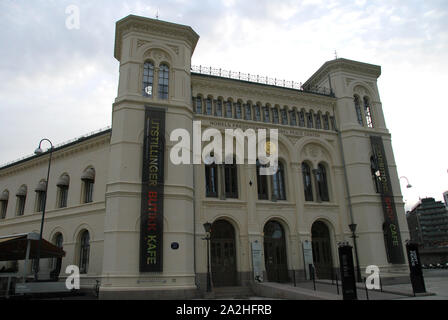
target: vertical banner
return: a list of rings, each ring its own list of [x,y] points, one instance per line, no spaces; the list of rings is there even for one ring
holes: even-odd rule
[[[397,264],[404,263],[404,258],[398,221],[395,203],[394,202],[392,187],[389,174],[386,156],[383,143],[382,138],[378,136],[372,136],[370,137],[373,156],[374,156],[377,168],[377,178],[379,182],[384,216],[384,229],[387,252],[390,263]]]
[[[165,141],[165,110],[146,106],[143,151],[142,184],[141,219],[140,250],[140,272],[163,272],[163,206],[164,184],[164,163]]]
[[[357,291],[355,277],[355,271],[354,267],[353,258],[352,247],[348,245],[339,246],[338,250],[340,265],[341,280],[342,284],[343,300],[357,300]]]
[[[407,243],[406,246],[408,259],[410,270],[410,274],[411,282],[413,289],[414,293],[425,293],[426,291],[424,279],[421,264],[418,248],[418,244],[414,243]]]

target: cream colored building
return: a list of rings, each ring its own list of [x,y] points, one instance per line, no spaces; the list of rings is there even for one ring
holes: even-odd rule
[[[191,68],[191,58],[199,37],[190,27],[136,16],[129,16],[116,23],[115,57],[120,63],[118,94],[113,105],[111,128],[54,149],[47,196],[44,238],[54,242],[62,234],[62,245],[67,254],[63,260],[61,277],[67,265],[76,264],[82,266],[82,284],[90,286],[96,278],[101,280],[100,297],[105,298],[190,298],[202,294],[206,288],[207,258],[204,223],[213,223],[210,246],[212,277],[214,286],[250,286],[253,281],[253,242],[261,244],[261,266],[264,281],[291,281],[294,275],[298,280],[305,278],[303,243],[313,243],[313,258],[318,278],[327,278],[333,275],[339,264],[337,249],[339,242],[353,242],[349,225],[356,224],[357,248],[361,270],[364,277],[366,265],[377,265],[384,274],[407,272],[406,258],[392,261],[386,250],[388,239],[383,230],[384,216],[381,196],[377,191],[379,170],[372,163],[371,136],[382,137],[399,226],[398,247],[404,248],[404,242],[409,236],[389,131],[386,126],[377,85],[381,70],[379,66],[343,59],[326,62],[300,89],[292,83],[274,82],[251,75],[227,74],[221,70]],[[203,128],[279,129],[278,151],[282,170],[276,176],[258,177],[256,165],[243,164],[234,166],[174,165],[168,156],[174,143],[168,138],[174,129],[183,128],[192,133],[193,120],[201,120]],[[140,240],[142,200],[142,178],[145,106],[165,110],[165,140],[163,220],[163,266],[161,272],[140,272]],[[48,153],[22,160],[0,168],[1,214],[0,235],[39,231],[41,217],[39,199],[48,164]],[[41,260],[41,277],[52,269],[52,261]]]

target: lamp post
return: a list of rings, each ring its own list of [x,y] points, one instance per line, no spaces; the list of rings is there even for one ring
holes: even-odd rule
[[[45,196],[43,206],[41,222],[40,233],[37,251],[37,256],[35,265],[34,276],[36,281],[38,280],[38,276],[40,259],[41,245],[43,233],[44,221],[46,206],[47,193],[49,181],[49,177],[51,164],[51,161],[53,149],[53,145],[51,141],[45,138],[40,141],[38,148],[34,151],[36,155],[40,155],[43,154],[41,147],[42,142],[45,141],[49,142],[51,146],[50,149],[48,166],[46,183],[45,190]]]
[[[356,239],[357,237],[355,233],[357,225],[353,223],[349,225],[349,227],[352,233],[353,242],[355,251],[356,267],[356,274],[357,282],[361,282],[361,274],[359,262],[357,246],[357,242]]]
[[[206,232],[206,237],[201,239],[208,241],[207,242],[207,292],[211,292],[211,280],[210,267],[209,248],[209,243],[211,239],[211,223],[207,222],[203,224],[205,232]]]
[[[412,186],[409,182],[408,178],[405,176],[401,176],[400,179],[402,179],[402,178],[406,180],[407,183],[406,188],[412,188]]]

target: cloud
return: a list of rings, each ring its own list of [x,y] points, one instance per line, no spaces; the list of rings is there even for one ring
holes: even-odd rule
[[[440,141],[445,135],[447,114],[444,94],[448,70],[448,4],[445,0],[433,1],[403,0],[353,1],[332,0],[230,1],[190,1],[182,0],[148,1],[117,1],[103,0],[87,1],[1,0],[0,5],[0,36],[3,45],[0,50],[0,68],[2,72],[0,86],[0,129],[3,137],[0,141],[0,163],[12,160],[31,152],[42,137],[48,137],[58,143],[110,124],[112,104],[116,95],[118,80],[118,63],[113,56],[115,22],[129,14],[143,15],[153,18],[159,13],[159,19],[191,26],[201,37],[193,57],[193,63],[303,82],[326,61],[334,58],[334,49],[342,57],[381,65],[383,73],[378,83],[387,124],[393,135],[393,142],[399,174],[408,176],[415,188],[436,196],[447,188],[446,164],[447,150]],[[65,8],[72,4],[80,7],[80,30],[68,30],[65,26],[66,15]],[[415,201],[416,195],[409,190],[402,190],[409,202]],[[425,152],[416,152],[416,146],[425,145]],[[431,162],[423,170],[421,163]]]

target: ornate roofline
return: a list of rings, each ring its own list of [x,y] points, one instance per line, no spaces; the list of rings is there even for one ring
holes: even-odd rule
[[[314,86],[320,82],[329,73],[333,71],[339,70],[340,71],[344,70],[366,75],[371,76],[377,78],[381,75],[381,66],[375,65],[347,59],[339,58],[334,60],[328,61],[323,64],[303,85],[304,88]]]
[[[182,38],[190,45],[193,53],[200,36],[189,26],[182,25],[154,19],[133,15],[128,15],[128,16],[116,22],[114,56],[120,62],[121,56],[122,37],[126,34],[133,31],[154,34],[166,37],[167,35],[177,39]]]

